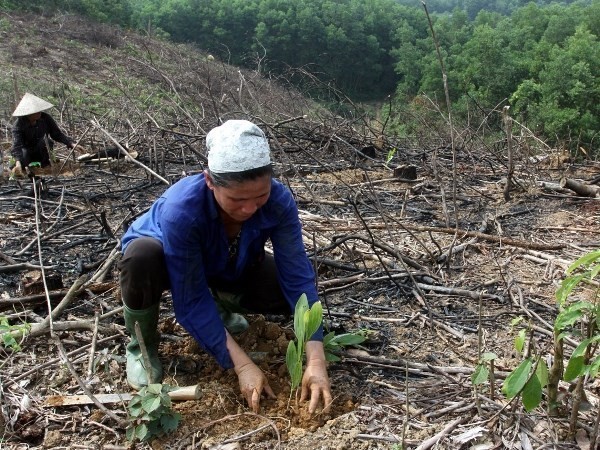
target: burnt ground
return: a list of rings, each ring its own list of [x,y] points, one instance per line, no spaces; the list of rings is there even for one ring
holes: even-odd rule
[[[335,400],[331,413],[310,415],[291,395],[283,356],[292,333],[289,318],[253,316],[251,329],[238,339],[267,374],[278,399],[263,399],[260,415],[250,414],[239,393],[235,374],[218,368],[175,322],[167,293],[161,311],[161,356],[169,385],[200,385],[200,399],[173,404],[183,417],[177,431],[136,448],[361,449],[438,448],[585,448],[598,413],[597,382],[589,379],[584,389],[589,403],[580,413],[577,436],[567,436],[568,412],[572,404],[569,385],[564,383],[560,417],[548,417],[545,402],[528,414],[517,402],[507,403],[500,391],[501,381],[521,360],[512,343],[519,327],[529,326],[528,347],[545,358],[552,358],[552,324],[558,310],[553,296],[571,261],[600,246],[600,202],[559,187],[561,176],[587,183],[598,179],[600,165],[595,161],[569,159],[563,152],[548,148],[525,130],[510,142],[515,153],[514,187],[509,200],[504,199],[508,148],[501,129],[487,123],[450,132],[424,122],[422,135],[406,138],[387,133],[383,124],[357,109],[341,118],[329,113],[279,80],[208,61],[188,49],[93,25],[69,16],[44,19],[45,27],[35,27],[37,17],[18,23],[5,16],[1,53],[11,64],[23,91],[38,86],[28,62],[44,49],[35,69],[60,88],[53,93],[60,106],[53,114],[92,153],[122,141],[137,153],[137,164],[122,159],[82,163],[59,145],[53,170],[38,176],[44,181],[34,190],[30,179],[9,180],[5,152],[0,197],[0,308],[13,330],[27,322],[32,328],[17,351],[1,347],[2,445],[7,448],[128,448],[124,430],[114,418],[126,419],[125,404],[106,404],[109,414],[94,405],[47,406],[47,397],[83,394],[82,384],[94,394],[130,392],[124,375],[124,332],[116,266],[120,238],[127,223],[144,211],[169,183],[204,168],[204,134],[221,119],[245,117],[259,123],[270,137],[278,177],[290,186],[297,199],[305,232],[306,249],[317,266],[327,328],[337,332],[366,331],[368,340],[329,366]],[[496,352],[495,382],[474,390],[470,378],[482,352]],[[68,58],[77,57],[80,77],[55,73]],[[395,167],[412,164],[417,179],[398,178]],[[8,114],[4,115],[2,143],[10,147]],[[51,332],[47,319],[50,307],[55,312]],[[376,148],[366,156],[359,152],[370,144]],[[518,316],[525,319],[519,326],[510,325]],[[128,64],[110,66],[111,58]]]

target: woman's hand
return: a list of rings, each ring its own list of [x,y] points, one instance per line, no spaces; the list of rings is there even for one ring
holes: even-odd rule
[[[300,401],[307,400],[310,396],[309,411],[311,414],[315,412],[321,399],[323,403],[323,412],[328,414],[332,402],[331,389],[327,371],[325,356],[322,342],[316,341],[309,341],[306,345],[307,362],[302,381],[302,388]]]
[[[263,391],[271,398],[277,398],[271,388],[265,375],[252,361],[226,330],[227,339],[226,343],[230,356],[234,365],[234,369],[238,377],[241,392],[253,412],[258,413],[260,408],[260,399]]]
[[[234,369],[238,377],[241,392],[253,412],[258,413],[260,408],[260,400],[263,390],[271,398],[277,398],[271,388],[265,375],[252,361],[241,366]]]

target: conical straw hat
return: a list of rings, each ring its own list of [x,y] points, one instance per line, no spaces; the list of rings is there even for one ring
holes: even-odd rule
[[[25,93],[25,94],[16,108],[12,116],[18,117],[25,116],[33,114],[44,111],[53,107],[54,105],[34,95],[29,93]]]

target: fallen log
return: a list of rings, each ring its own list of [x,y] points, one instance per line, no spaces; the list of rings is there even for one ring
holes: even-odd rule
[[[600,186],[594,186],[590,185],[568,178],[564,177],[560,179],[560,186],[573,191],[580,196],[587,197],[595,198],[600,196]]]

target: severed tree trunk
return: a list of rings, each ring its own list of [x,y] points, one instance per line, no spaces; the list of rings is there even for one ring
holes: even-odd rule
[[[586,184],[579,182],[575,180],[564,177],[560,179],[560,186],[571,190],[581,196],[594,198],[600,195],[600,187]]]

